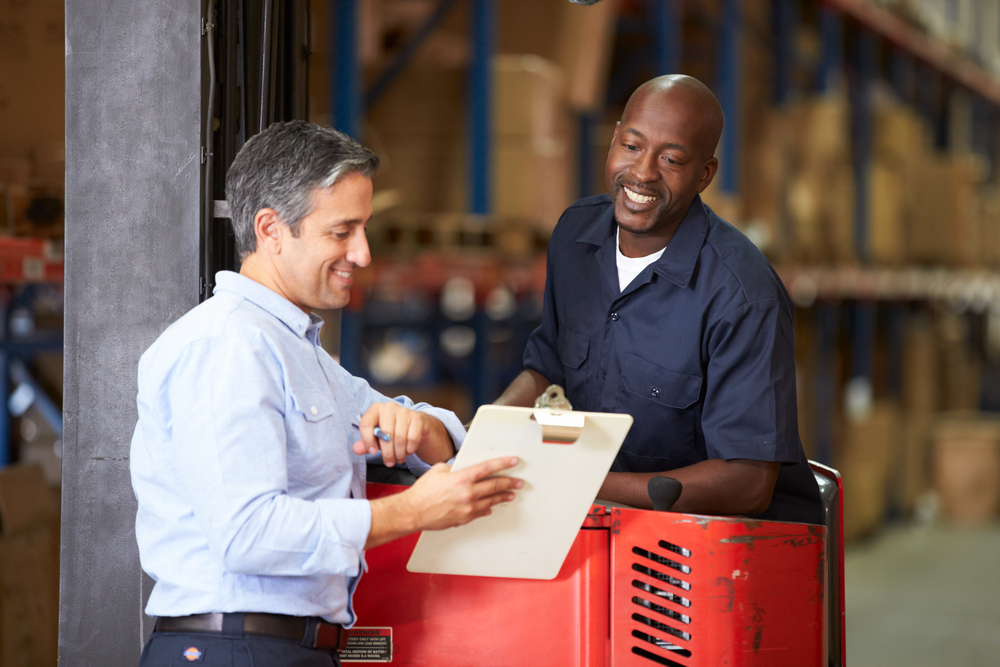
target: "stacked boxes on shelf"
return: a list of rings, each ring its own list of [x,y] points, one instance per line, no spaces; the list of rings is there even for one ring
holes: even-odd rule
[[[403,73],[373,108],[366,129],[366,142],[383,157],[383,166],[375,179],[376,190],[396,190],[400,209],[407,212],[454,214],[466,211],[467,163],[464,109],[466,77],[465,69],[413,68]],[[519,219],[536,228],[550,229],[570,200],[570,161],[563,75],[558,66],[537,56],[505,55],[494,58],[495,81],[493,151],[493,212],[497,218]]]

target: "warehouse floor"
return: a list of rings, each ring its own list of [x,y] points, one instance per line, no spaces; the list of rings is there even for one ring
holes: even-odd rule
[[[1000,666],[1000,522],[984,527],[962,528],[940,524],[891,526],[869,541],[850,546],[846,553],[847,667],[963,667]]]

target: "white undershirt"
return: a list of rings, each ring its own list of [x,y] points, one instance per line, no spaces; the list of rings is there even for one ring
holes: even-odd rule
[[[658,260],[662,255],[666,248],[660,250],[650,255],[634,258],[627,257],[622,254],[620,247],[620,229],[616,231],[616,254],[620,288],[622,292],[632,281],[641,272],[649,265]]]

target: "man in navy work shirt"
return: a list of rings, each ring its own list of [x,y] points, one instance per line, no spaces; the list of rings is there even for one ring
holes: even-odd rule
[[[522,481],[491,475],[516,465],[516,458],[495,459],[454,474],[446,464],[466,433],[453,413],[401,398],[390,400],[344,370],[319,346],[320,319],[310,310],[345,306],[355,271],[370,262],[364,227],[372,214],[372,177],[379,159],[367,149],[339,132],[297,121],[275,124],[246,143],[227,174],[227,196],[242,264],[239,273],[219,272],[214,296],[173,323],[142,356],[139,366],[138,419],[130,454],[132,484],[138,503],[136,534],[143,569],[156,581],[145,611],[158,619],[139,664],[161,666],[198,662],[207,665],[339,665],[336,649],[344,627],[356,622],[350,599],[364,569],[364,550],[417,531],[458,526],[490,513],[491,506],[510,500]],[[411,488],[393,497],[365,500],[366,456],[424,473]]]
[[[777,520],[822,523],[822,509],[818,489],[798,438],[791,302],[773,268],[747,238],[704,205],[699,195],[713,180],[719,163],[714,156],[724,120],[716,97],[701,82],[686,76],[663,76],[647,82],[633,93],[615,130],[605,169],[609,194],[583,199],[564,211],[549,244],[542,325],[531,335],[524,357],[525,370],[497,402],[527,407],[551,383],[562,385],[575,410],[629,413],[635,421],[600,491],[599,498],[649,509],[648,478],[667,472],[683,484],[683,492],[673,509],[680,512],[749,516]]]

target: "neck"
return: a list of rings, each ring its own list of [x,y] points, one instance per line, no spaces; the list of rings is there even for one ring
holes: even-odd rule
[[[623,255],[630,258],[644,257],[655,253],[666,248],[680,223],[679,221],[666,230],[660,230],[643,234],[636,234],[620,227],[618,241],[620,250]]]
[[[293,303],[307,314],[311,314],[311,309],[306,308],[299,304],[292,298],[271,258],[265,255],[258,250],[243,259],[241,265],[239,274],[259,283]]]

